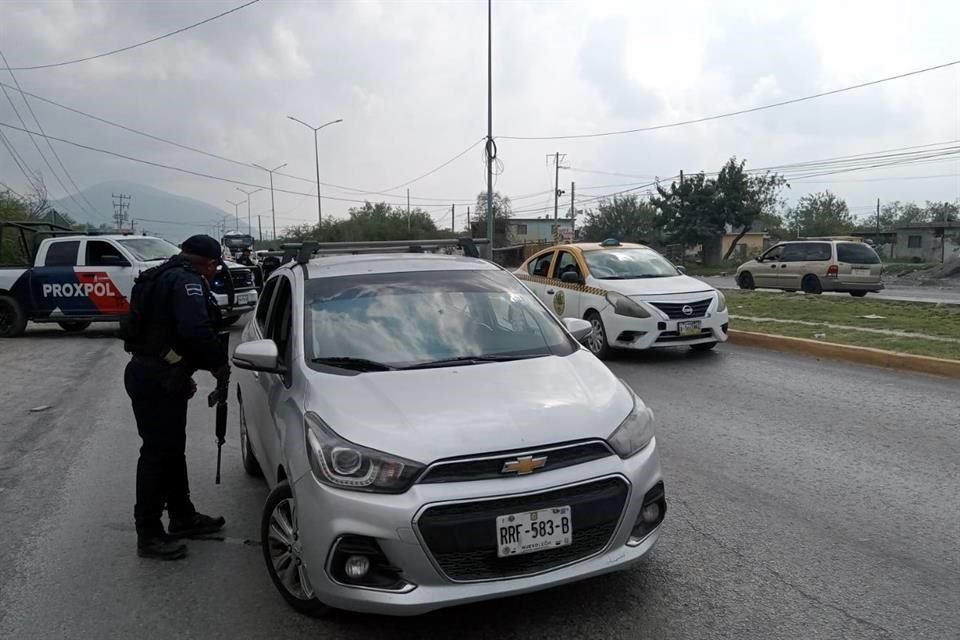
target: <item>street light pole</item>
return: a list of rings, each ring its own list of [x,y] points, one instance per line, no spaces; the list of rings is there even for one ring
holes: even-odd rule
[[[233,205],[235,209],[236,230],[239,231],[239,216],[238,209],[239,205],[243,203],[243,201],[234,202],[229,200],[225,200],[229,204]]]
[[[259,188],[249,191],[245,190],[239,187],[236,188],[247,196],[246,200],[248,212],[248,233],[250,232],[252,219],[251,217],[250,202],[252,194],[253,194],[264,189]]]
[[[342,119],[333,120],[317,127],[315,127],[297,118],[288,115],[288,119],[292,120],[307,127],[312,130],[314,135],[315,149],[316,178],[318,213],[318,226],[322,224],[321,184],[319,170],[319,158],[317,134],[318,131],[330,125],[343,122]]]
[[[256,163],[252,163],[252,166],[256,167],[268,172],[270,183],[271,203],[271,207],[273,227],[273,231],[274,239],[276,236],[276,226],[275,205],[274,196],[273,177],[273,173],[286,166],[287,166],[287,163],[282,164],[272,169],[269,169]]]

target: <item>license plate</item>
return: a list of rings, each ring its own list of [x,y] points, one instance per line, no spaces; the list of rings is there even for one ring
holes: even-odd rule
[[[244,305],[248,303],[249,299],[248,294],[239,294],[235,296],[235,304],[240,305]]]
[[[678,323],[678,334],[683,337],[693,336],[697,336],[701,334],[701,321],[682,321]]]
[[[865,277],[871,275],[871,270],[868,268],[853,268],[851,273],[855,276],[860,276]]]
[[[498,516],[496,522],[498,546],[498,558],[525,554],[566,546],[572,544],[572,526],[571,509],[568,505],[554,508],[508,515]]]

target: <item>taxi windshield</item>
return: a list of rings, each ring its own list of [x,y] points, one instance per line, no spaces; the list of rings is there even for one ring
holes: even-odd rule
[[[654,250],[647,248],[622,248],[587,251],[583,254],[592,276],[603,280],[672,277],[680,275],[675,266]]]
[[[384,368],[441,366],[452,361],[469,360],[468,364],[484,361],[516,359],[553,355],[568,355],[578,348],[562,327],[527,290],[508,273],[492,270],[462,270],[458,271],[427,271],[361,275],[312,279],[305,285],[305,344],[307,362],[317,368],[339,362],[372,363]]]

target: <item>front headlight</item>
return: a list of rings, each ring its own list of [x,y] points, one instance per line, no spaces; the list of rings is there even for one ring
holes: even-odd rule
[[[424,468],[422,464],[361,446],[341,438],[315,414],[307,413],[305,417],[305,434],[307,453],[314,477],[320,483],[337,488],[349,490],[385,493],[401,493],[406,491]]]
[[[727,308],[727,303],[724,294],[720,291],[716,290],[718,302],[717,308],[717,312],[724,312]]]
[[[653,426],[654,418],[652,410],[647,407],[634,394],[634,408],[608,439],[609,444],[621,458],[629,458],[645,448],[653,438]]]
[[[615,314],[623,316],[642,318],[650,318],[649,312],[636,302],[622,294],[614,292],[607,292],[605,298],[614,308]]]

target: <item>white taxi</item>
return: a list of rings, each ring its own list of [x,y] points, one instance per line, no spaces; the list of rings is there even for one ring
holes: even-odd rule
[[[644,245],[607,240],[600,243],[576,243],[551,247],[532,256],[513,273],[560,317],[581,317],[591,322],[593,333],[588,343],[590,350],[599,357],[606,357],[612,349],[639,349],[686,346],[699,351],[708,350],[727,340],[729,317],[723,293],[701,281],[683,274],[681,270],[656,251]]]

